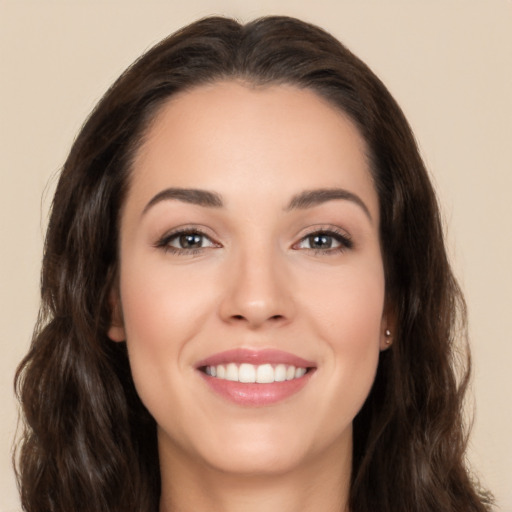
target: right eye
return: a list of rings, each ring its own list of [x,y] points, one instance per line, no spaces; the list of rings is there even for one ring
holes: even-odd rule
[[[155,246],[160,247],[167,251],[177,254],[195,254],[203,249],[220,246],[205,234],[197,230],[181,230],[176,232],[165,235]]]

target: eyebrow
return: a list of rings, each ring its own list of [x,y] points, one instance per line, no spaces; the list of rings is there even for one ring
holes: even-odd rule
[[[310,208],[332,200],[347,200],[353,202],[361,208],[370,220],[372,219],[369,209],[360,197],[351,192],[341,188],[323,188],[321,189],[307,190],[293,196],[285,211]],[[163,201],[170,200],[175,200],[204,207],[217,208],[223,207],[224,203],[220,194],[205,190],[200,189],[168,188],[156,194],[146,205],[142,213],[142,216],[153,206]]]
[[[321,189],[317,189],[304,191],[294,196],[290,202],[286,209],[288,211],[296,209],[305,209],[313,207],[332,200],[347,200],[352,202],[359,206],[370,220],[373,219],[367,206],[359,196],[347,190],[340,188],[323,188]]]
[[[208,207],[219,208],[223,206],[223,202],[221,196],[216,193],[204,190],[196,189],[172,188],[168,188],[158,193],[148,202],[143,211],[142,214],[144,214],[152,207],[158,203],[168,200],[175,200],[204,207]]]

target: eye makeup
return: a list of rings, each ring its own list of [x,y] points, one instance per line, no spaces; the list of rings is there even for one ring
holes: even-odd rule
[[[167,233],[158,240],[153,246],[175,255],[196,255],[207,249],[221,248],[222,246],[203,230],[198,227],[192,226],[185,226]],[[297,242],[290,247],[294,250],[301,250],[312,252],[316,255],[334,255],[352,249],[354,245],[350,235],[346,232],[337,228],[331,226],[324,228],[315,227],[307,233]]]
[[[353,242],[351,236],[346,232],[332,226],[324,228],[316,227],[300,239],[301,240],[291,247],[296,250],[302,250],[313,251],[315,255],[334,255],[353,248]]]
[[[179,255],[197,255],[206,249],[223,247],[219,243],[215,241],[200,228],[191,226],[185,226],[167,233],[156,242],[154,246],[163,250],[168,253]]]

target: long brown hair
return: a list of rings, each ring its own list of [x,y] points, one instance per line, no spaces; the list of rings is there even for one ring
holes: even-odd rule
[[[16,386],[26,424],[16,462],[23,507],[28,512],[157,512],[160,487],[155,422],[138,398],[132,382],[125,345],[111,342],[105,333],[110,322],[109,293],[116,277],[119,214],[129,183],[132,161],[149,124],[164,101],[177,92],[223,79],[240,79],[259,85],[284,83],[311,89],[352,118],[364,138],[380,203],[380,236],[385,269],[387,300],[397,318],[392,349],[381,353],[377,376],[370,395],[354,421],[354,450],[350,502],[351,512],[481,512],[489,510],[488,500],[477,491],[465,466],[466,432],[463,427],[462,403],[469,376],[469,357],[465,343],[465,306],[447,259],[436,199],[410,128],[397,103],[370,69],[339,42],[319,28],[288,17],[268,17],[243,25],[231,19],[214,17],[195,22],[156,45],[129,68],[103,97],[81,130],[64,165],[53,202],[45,246],[41,282],[42,304],[30,351],[18,368]]]

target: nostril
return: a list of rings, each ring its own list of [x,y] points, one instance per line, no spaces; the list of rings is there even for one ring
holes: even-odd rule
[[[239,314],[235,314],[237,315],[232,315],[231,319],[238,321],[242,321],[247,320],[247,317],[243,315]],[[279,314],[268,317],[269,322],[270,321],[278,321],[284,319],[282,318],[286,318],[282,315]]]

